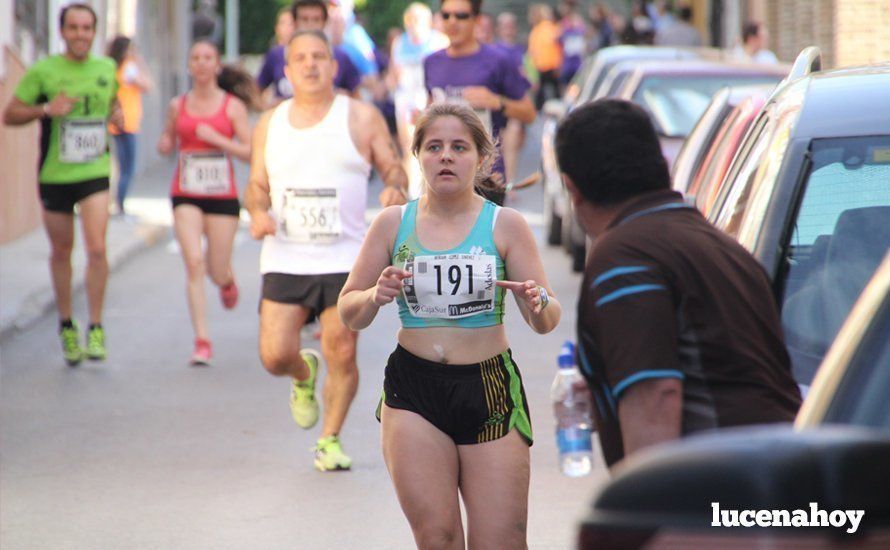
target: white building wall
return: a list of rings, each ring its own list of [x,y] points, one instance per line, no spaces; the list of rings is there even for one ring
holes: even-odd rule
[[[13,0],[0,0],[0,81],[4,78],[6,73],[5,48],[13,46],[14,34],[14,20],[15,18]]]

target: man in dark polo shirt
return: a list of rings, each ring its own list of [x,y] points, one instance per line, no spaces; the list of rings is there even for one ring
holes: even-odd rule
[[[769,280],[759,263],[737,243],[715,228],[670,188],[669,173],[652,123],[643,109],[623,100],[600,100],[572,112],[559,126],[556,141],[558,162],[582,227],[596,241],[585,273],[578,310],[579,363],[595,397],[595,419],[604,456],[610,466],[638,449],[694,432],[737,425],[793,421],[802,399],[793,379]]]

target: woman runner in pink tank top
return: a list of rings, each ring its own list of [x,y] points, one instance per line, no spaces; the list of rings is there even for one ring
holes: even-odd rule
[[[232,156],[248,163],[250,155],[250,131],[245,103],[252,102],[249,95],[241,99],[221,88],[218,79],[223,71],[233,71],[222,67],[217,46],[205,40],[192,45],[189,53],[188,68],[193,84],[191,91],[170,101],[165,128],[158,143],[158,152],[168,156],[178,147],[179,157],[171,185],[175,233],[186,268],[189,311],[195,335],[194,350],[189,364],[206,366],[210,364],[212,352],[206,321],[204,284],[205,273],[219,287],[221,301],[226,309],[234,308],[239,298],[231,263],[234,236],[238,226],[240,209],[232,164]],[[202,235],[206,237],[206,256],[202,248]]]

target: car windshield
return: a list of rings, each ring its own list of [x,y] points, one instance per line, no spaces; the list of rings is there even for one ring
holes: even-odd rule
[[[688,135],[709,104],[713,95],[722,87],[772,83],[778,82],[779,76],[761,75],[711,75],[677,74],[675,75],[654,75],[643,78],[633,97],[633,101],[643,106],[652,116],[657,131],[663,136],[684,138]]]
[[[631,70],[623,70],[615,74],[611,82],[605,82],[597,92],[595,97],[598,99],[605,97],[614,97],[620,90],[631,74]]]
[[[858,296],[890,247],[890,156],[890,136],[864,137],[814,140],[810,153],[811,163],[806,178],[803,198],[795,218],[783,263],[785,270],[782,315],[786,339],[799,380],[816,369]]]
[[[617,65],[619,61],[614,61],[610,62],[605,62],[602,66],[600,70],[590,88],[588,92],[592,95],[596,93],[599,89],[603,82],[611,71],[612,68]],[[588,98],[583,98],[588,101],[590,98],[589,96]]]

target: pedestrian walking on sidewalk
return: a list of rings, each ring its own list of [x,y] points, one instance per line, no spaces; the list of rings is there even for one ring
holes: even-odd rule
[[[93,56],[90,52],[96,34],[97,16],[89,4],[73,3],[61,9],[59,21],[60,32],[65,43],[64,53],[47,57],[37,62],[25,73],[4,113],[4,122],[9,125],[24,125],[39,119],[41,126],[41,159],[38,179],[44,226],[51,244],[50,268],[60,323],[60,335],[64,357],[70,366],[77,366],[85,356],[92,360],[104,360],[106,356],[105,333],[102,324],[103,307],[108,274],[106,239],[108,217],[110,157],[108,147],[108,124],[121,128],[124,122],[116,97],[118,87],[115,72],[115,62],[109,58]],[[87,252],[86,283],[90,321],[85,349],[81,348],[78,325],[72,318],[71,280],[72,276],[71,255],[74,243],[74,205],[78,205]]]
[[[137,140],[142,118],[142,94],[150,90],[153,85],[149,70],[142,59],[136,52],[131,39],[125,36],[116,36],[108,48],[108,54],[117,64],[118,99],[123,115],[123,127],[119,130],[110,124],[109,131],[114,135],[115,149],[119,170],[116,201],[118,213],[125,216],[125,200],[130,188],[135,169]]]
[[[465,547],[459,497],[467,512],[467,541],[469,548],[525,548],[532,432],[528,406],[519,372],[511,353],[503,324],[505,289],[512,290],[524,319],[537,333],[548,333],[558,324],[561,310],[548,285],[533,234],[521,213],[498,206],[475,193],[475,186],[487,184],[495,147],[481,120],[469,106],[443,103],[431,105],[418,121],[411,150],[419,158],[426,187],[421,197],[402,207],[387,208],[374,220],[340,297],[339,312],[348,326],[357,331],[368,327],[382,307],[396,299],[402,327],[398,334],[398,343],[386,366],[382,401],[379,410],[384,458],[418,548]]]
[[[295,95],[261,117],[254,133],[250,180],[244,202],[251,216],[251,236],[263,240],[260,264],[262,279],[259,337],[260,358],[268,373],[291,378],[290,408],[295,422],[305,430],[314,426],[320,413],[314,390],[322,356],[328,367],[323,391],[324,413],[322,432],[316,446],[314,464],[319,471],[349,470],[352,462],[342,449],[339,436],[359,382],[356,355],[357,334],[345,326],[336,311],[337,298],[358,254],[366,228],[367,189],[372,166],[382,176],[385,186],[379,200],[384,206],[403,203],[408,182],[384,118],[375,107],[335,92],[334,78],[337,68],[330,43],[323,31],[296,31],[286,48],[286,73]],[[300,329],[317,317],[321,325],[321,353],[301,348]]]
[[[222,66],[219,51],[211,41],[202,40],[193,44],[189,52],[188,68],[193,84],[190,91],[170,101],[164,130],[156,147],[161,154],[168,155],[178,148],[179,160],[171,182],[171,193],[175,233],[186,268],[188,305],[195,338],[190,364],[208,366],[212,358],[212,348],[207,325],[204,283],[205,275],[219,288],[221,302],[226,309],[234,308],[239,297],[231,262],[233,243],[239,220],[240,208],[231,157],[249,162],[251,149],[247,107],[255,101],[252,79],[240,70]],[[206,253],[202,245],[202,237],[206,238]]]
[[[766,64],[774,64],[778,63],[778,59],[772,51],[768,49],[769,39],[769,32],[763,23],[754,21],[750,21],[745,23],[742,29],[742,43],[735,48],[732,53],[737,60]]]

